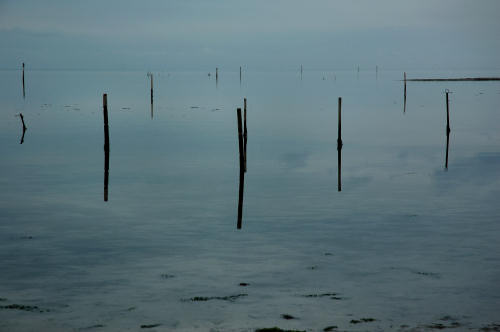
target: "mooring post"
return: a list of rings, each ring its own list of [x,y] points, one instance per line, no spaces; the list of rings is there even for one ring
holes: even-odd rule
[[[338,159],[338,191],[341,191],[341,151],[343,144],[341,137],[341,107],[342,99],[340,96],[338,99],[338,137],[337,141]]]
[[[151,102],[151,106],[153,103],[153,73],[151,73],[150,76],[150,90]]]
[[[446,102],[447,118],[447,127],[446,132],[448,136],[451,130],[450,128],[449,117],[449,90],[446,90]]]
[[[22,66],[22,77],[23,93],[23,98],[25,98],[25,73],[24,75],[25,69],[25,64],[23,61]]]
[[[406,110],[406,106],[407,92],[406,94],[407,90],[406,83],[407,83],[407,79],[406,72],[404,72],[404,114]]]
[[[244,139],[244,170],[246,173],[247,169],[247,100],[248,99],[244,98],[244,117],[243,115],[244,121],[243,137]]]
[[[243,194],[244,190],[244,149],[243,144],[242,125],[241,108],[237,108],[238,135],[239,149],[240,174],[239,179],[239,193],[238,208],[238,212],[237,229],[241,229],[242,221]]]
[[[107,94],[103,94],[103,108],[104,130],[104,148],[105,154],[104,177],[104,201],[108,201],[108,194],[109,172],[109,134],[108,117],[107,98]]]
[[[449,91],[447,88],[446,93],[446,103],[447,117],[447,121],[446,134],[447,138],[446,153],[445,168],[448,169],[448,163],[449,145],[449,140],[451,129],[450,130],[449,115]]]

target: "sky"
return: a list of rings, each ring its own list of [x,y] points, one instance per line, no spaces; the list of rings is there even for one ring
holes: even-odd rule
[[[421,0],[417,1],[395,0],[309,0],[142,0],[85,0],[0,0],[0,69],[17,69],[23,61],[32,69],[201,70],[219,68],[238,70],[239,66],[252,69],[273,70],[296,68],[302,64],[306,69],[351,69],[359,66],[363,69],[372,69],[376,66],[387,69],[500,69],[500,0]]]

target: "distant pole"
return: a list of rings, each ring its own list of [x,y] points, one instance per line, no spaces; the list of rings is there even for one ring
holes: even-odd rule
[[[240,84],[242,80],[242,69],[240,65],[239,70],[239,72]]]
[[[406,110],[406,106],[407,92],[406,94],[407,90],[406,83],[407,83],[407,79],[406,72],[404,72],[404,114]]]
[[[246,173],[247,169],[247,100],[248,99],[244,98],[244,127],[243,131],[244,145],[244,170]]]
[[[449,92],[447,89],[446,94],[446,101],[447,117],[447,127],[446,132],[448,136],[451,130],[450,128],[449,117]]]
[[[216,81],[218,81],[218,68],[216,68]]]
[[[150,76],[150,91],[151,101],[151,105],[153,105],[153,73],[151,73]]]
[[[449,145],[449,139],[451,128],[450,130],[449,115],[449,90],[446,90],[446,101],[447,119],[447,123],[446,132],[447,138],[446,153],[445,168],[448,169],[448,163]]]
[[[237,229],[241,229],[242,223],[242,212],[243,204],[244,182],[244,173],[245,175],[244,166],[244,151],[242,129],[242,125],[241,108],[237,108],[238,133],[239,151],[240,170],[239,183],[239,193],[238,208],[238,212]]]
[[[25,64],[23,61],[22,66],[22,77],[23,93],[23,98],[25,98],[25,73],[24,75],[25,69]]]
[[[337,141],[338,159],[338,190],[340,193],[341,189],[341,151],[343,144],[341,137],[341,109],[342,99],[340,96],[338,99],[338,137]]]
[[[301,65],[300,73],[301,77],[301,81],[302,80],[303,74],[303,66]]]
[[[103,107],[104,129],[104,136],[105,141],[104,146],[105,155],[104,176],[104,201],[108,201],[108,194],[109,172],[109,132],[108,119],[107,98],[107,94],[103,94]]]

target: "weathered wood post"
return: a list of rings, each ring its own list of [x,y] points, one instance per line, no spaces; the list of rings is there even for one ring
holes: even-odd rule
[[[450,130],[449,115],[449,91],[450,90],[446,89],[446,103],[447,117],[447,121],[446,134],[447,138],[446,153],[445,168],[448,169],[448,163],[449,145],[449,140],[451,129]]]
[[[247,100],[248,99],[244,98],[244,127],[243,131],[244,143],[244,170],[246,173],[247,169]]]
[[[104,148],[105,154],[104,177],[104,201],[108,201],[108,194],[109,172],[109,134],[108,117],[107,98],[107,94],[103,94],[103,108],[104,130]]]
[[[25,64],[23,61],[22,66],[22,77],[23,93],[23,98],[25,98],[25,72],[24,74],[25,70]]]
[[[239,149],[240,174],[239,179],[239,193],[238,208],[238,212],[237,229],[241,229],[242,223],[242,212],[243,204],[244,182],[244,173],[245,175],[244,166],[244,151],[243,142],[242,125],[241,108],[237,108],[238,135]]]
[[[338,137],[337,141],[338,159],[338,191],[341,191],[341,152],[343,144],[341,137],[341,107],[342,99],[340,96],[338,99]]]
[[[407,85],[406,87],[407,79],[406,72],[404,72],[404,114],[406,110],[406,99],[407,93],[406,95],[407,89]]]
[[[151,105],[153,105],[153,73],[150,73],[150,87]]]

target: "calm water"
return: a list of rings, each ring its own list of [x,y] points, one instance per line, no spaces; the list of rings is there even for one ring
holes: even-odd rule
[[[402,72],[342,72],[305,71],[301,81],[299,72],[244,72],[240,85],[239,73],[220,70],[218,84],[204,72],[155,72],[155,100],[151,111],[148,76],[143,72],[26,71],[26,99],[22,95],[20,71],[1,71],[0,79],[0,331],[141,330],[141,325],[160,325],[149,330],[249,331],[266,326],[320,331],[332,324],[349,331],[426,330],[441,324],[467,331],[500,324],[500,105],[500,82],[468,82],[408,83],[406,112],[403,112]],[[236,107],[243,107],[243,97],[248,99],[248,140],[242,229],[236,230],[239,175]],[[102,93],[108,93],[110,133],[109,202],[103,200],[104,167]],[[337,192],[337,98],[342,96],[342,192]],[[414,72],[408,77],[498,76],[499,72]],[[450,89],[450,123],[449,168],[445,170],[446,136],[445,89]],[[21,145],[21,112],[28,128]],[[371,317],[374,322],[350,322]],[[296,317],[288,320],[281,317],[284,313]]]

